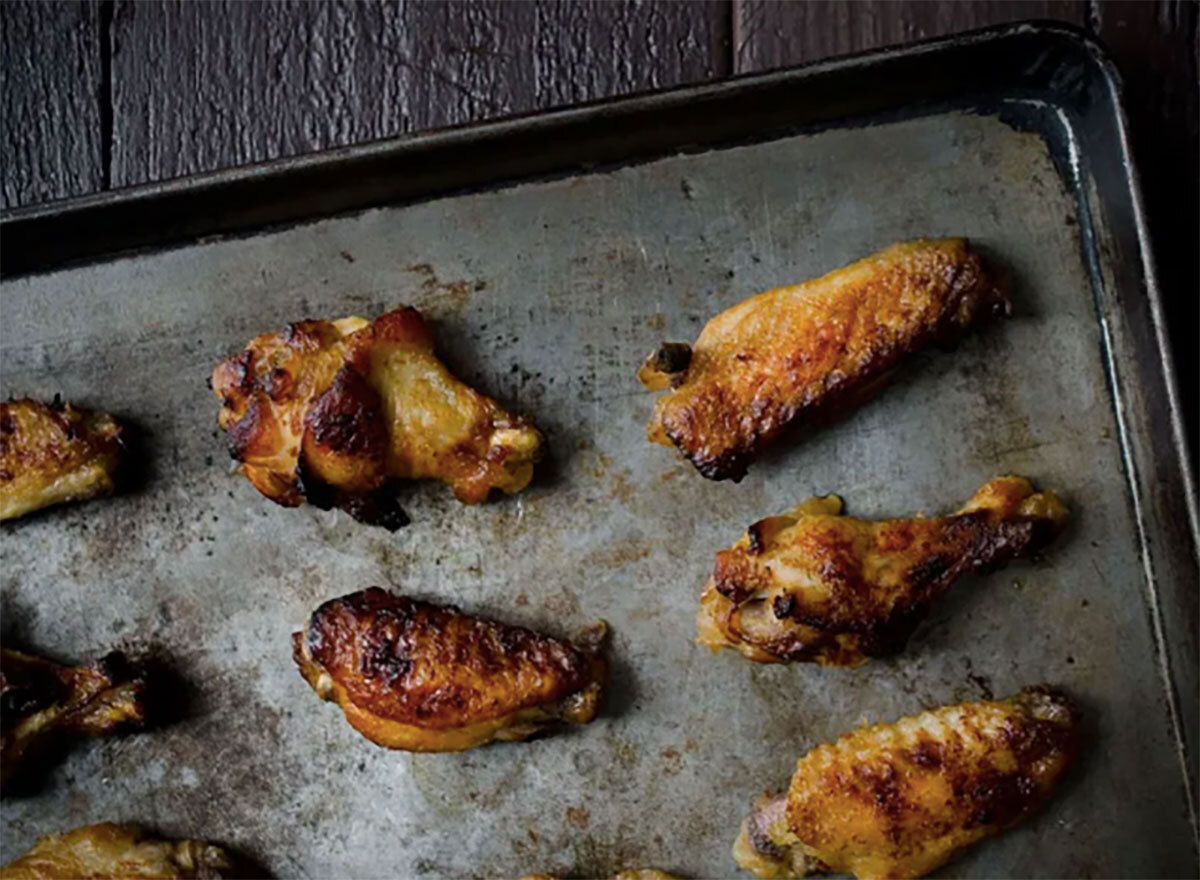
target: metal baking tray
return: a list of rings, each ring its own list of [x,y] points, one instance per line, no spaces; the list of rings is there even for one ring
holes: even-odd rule
[[[2,220],[2,392],[64,397],[113,411],[136,425],[143,442],[144,486],[126,496],[51,511],[0,530],[5,640],[69,659],[117,647],[162,658],[182,681],[180,718],[154,732],[80,745],[33,796],[3,800],[3,851],[15,854],[44,833],[106,818],[222,841],[282,877],[513,876],[536,870],[599,878],[627,866],[657,866],[690,877],[735,875],[728,848],[753,797],[785,785],[800,753],[857,725],[1050,680],[1069,689],[1086,708],[1090,745],[1076,770],[1042,815],[957,861],[944,876],[1194,876],[1197,689],[1196,507],[1115,70],[1095,43],[1063,26],[1021,25],[755,77],[408,138],[14,212]],[[480,507],[461,507],[441,485],[414,485],[406,504],[414,523],[393,535],[335,512],[278,509],[230,470],[206,378],[213,364],[258,333],[306,316],[373,315],[406,302],[433,318],[442,354],[467,379],[538,422],[552,453],[528,492]],[[900,238],[966,234],[1011,274],[1015,317],[916,363],[877,401],[773,454],[738,485],[709,482],[643,436],[653,399],[633,378],[640,358],[662,339],[692,339],[707,318],[750,294],[821,274]],[[693,645],[695,604],[715,553],[753,521],[816,493],[839,491],[854,514],[877,516],[952,510],[988,478],[1013,471],[1062,492],[1074,514],[1070,531],[1039,560],[959,583],[901,656],[852,670],[757,665]],[[289,636],[320,601],[377,583],[564,635],[599,617],[611,623],[614,676],[601,720],[542,740],[441,756],[388,752],[366,742],[304,684],[289,658]]]

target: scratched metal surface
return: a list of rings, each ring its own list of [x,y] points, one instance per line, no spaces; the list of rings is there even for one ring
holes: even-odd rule
[[[649,864],[693,877],[735,875],[728,849],[752,797],[785,784],[800,753],[858,724],[1046,681],[1066,686],[1087,709],[1090,747],[1047,810],[1022,828],[973,850],[946,876],[1183,876],[1195,870],[1180,773],[1160,681],[1095,306],[1079,240],[1075,204],[1040,138],[985,116],[946,114],[861,129],[837,130],[409,206],[4,283],[1,391],[65,397],[108,409],[136,423],[144,434],[146,482],[136,494],[50,512],[0,531],[5,636],[65,659],[117,647],[165,656],[186,682],[186,716],[161,730],[77,747],[33,796],[2,801],[4,853],[19,852],[42,833],[105,819],[144,822],[167,833],[222,840],[282,877],[511,876],[537,870],[589,877]],[[406,302],[433,318],[442,353],[463,376],[538,421],[552,454],[527,493],[480,507],[460,507],[440,485],[414,486],[407,506],[414,522],[396,535],[359,525],[340,513],[276,508],[231,471],[205,380],[213,363],[257,333],[305,316],[371,315]],[[638,360],[661,339],[693,339],[707,317],[763,288],[812,277],[901,238],[965,234],[1002,260],[1014,279],[1016,315],[949,352],[921,356],[879,400],[759,463],[741,485],[709,483],[643,435],[653,400],[633,379]],[[714,554],[750,523],[814,493],[841,492],[851,512],[870,516],[949,511],[992,476],[1013,471],[1061,492],[1073,511],[1073,527],[1041,560],[959,583],[900,657],[853,670],[760,666],[693,646],[695,601]],[[363,740],[304,684],[289,658],[289,636],[321,600],[377,583],[564,635],[599,617],[611,623],[614,676],[602,718],[553,738],[453,755],[392,754]]]

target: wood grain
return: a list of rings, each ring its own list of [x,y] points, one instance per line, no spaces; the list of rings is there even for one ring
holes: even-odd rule
[[[394,7],[367,6],[351,8],[341,4],[118,2],[113,18],[113,183],[125,185],[275,158],[410,130],[405,70],[390,62],[386,37],[393,28]]]
[[[102,89],[100,19],[98,2],[0,2],[0,108],[0,144],[4,155],[0,207],[13,207],[98,191],[106,185],[102,153],[101,94]]]
[[[1083,25],[1086,19],[1085,0],[925,0],[921,2],[839,2],[835,0],[809,0],[805,2],[776,2],[772,0],[733,0],[733,36],[735,73],[754,72],[794,65],[824,58],[930,38],[1001,23],[1036,18],[1064,20]]]
[[[725,75],[728,71],[728,11],[724,4],[693,2],[671,4],[514,2],[328,3],[177,3],[119,0],[113,22],[113,181],[123,185],[243,164],[335,146]]]
[[[537,2],[537,9],[537,39],[535,47],[537,106],[542,108],[721,78],[731,73],[729,6],[722,2],[657,3],[556,0]]]

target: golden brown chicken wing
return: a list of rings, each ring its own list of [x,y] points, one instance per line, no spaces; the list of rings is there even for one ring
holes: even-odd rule
[[[198,840],[171,841],[154,839],[133,826],[100,823],[41,838],[28,853],[0,868],[0,880],[133,880],[137,878],[160,880],[211,880],[234,876],[234,867],[228,854],[220,847]]]
[[[1076,755],[1080,741],[1080,715],[1073,703],[1058,691],[1042,686],[1025,689],[1013,698],[940,708],[891,723],[868,726],[812,750],[799,761],[787,795],[761,800],[743,826],[732,853],[740,866],[762,878],[792,878],[825,871],[854,874],[858,878],[915,878],[928,874],[974,843],[1017,824],[1041,806]]]
[[[210,381],[222,404],[218,424],[228,432],[231,453],[256,489],[283,506],[298,506],[304,499],[320,508],[340,507],[361,521],[395,529],[408,521],[396,500],[396,480],[433,478],[447,482],[462,503],[482,503],[493,489],[515,494],[529,483],[542,440],[534,427],[455,378],[435,356],[432,335],[417,309],[399,308],[370,321],[354,317],[331,321],[306,321],[289,326],[284,332],[256,337],[242,352],[219,363]]]
[[[121,426],[109,415],[76,408],[56,398],[49,404],[27,398],[0,402],[0,520],[12,519],[54,504],[87,499],[111,492],[114,487],[114,475],[122,456]]]
[[[0,649],[0,777],[6,783],[34,764],[47,748],[69,735],[106,736],[141,726],[146,720],[145,679],[139,672],[130,669],[120,654],[112,653],[99,660],[77,667],[63,666],[41,658],[7,649]]]
[[[985,483],[959,512],[945,517],[871,521],[842,516],[842,500],[835,495],[811,499],[786,514],[755,522],[733,547],[717,553],[713,576],[702,595],[698,618],[699,642],[715,650],[731,646],[757,662],[809,661],[836,666],[858,665],[870,657],[899,652],[934,602],[962,575],[1035,553],[1060,531],[1068,512],[1053,491],[1035,492],[1028,479],[1008,476]]]
[[[676,446],[706,478],[740,480],[755,457],[787,428],[815,421],[862,401],[905,356],[935,341],[949,341],[983,319],[1008,310],[1008,299],[962,238],[901,243],[812,281],[759,294],[710,319],[693,347],[670,342],[651,355],[638,376],[651,389],[673,388],[658,400],[648,434],[653,442]]]
[[[320,697],[338,703],[352,727],[380,746],[411,751],[461,751],[495,740],[522,740],[559,719],[581,724],[591,722],[597,713],[606,667],[598,652],[604,627],[593,627],[576,646],[517,627],[468,616],[454,607],[433,605],[372,588],[325,603],[311,617],[306,632],[293,635],[294,657],[302,674]]]

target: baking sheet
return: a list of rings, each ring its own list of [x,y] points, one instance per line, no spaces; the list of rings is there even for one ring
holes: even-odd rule
[[[866,128],[833,130],[327,220],[300,227],[3,282],[0,392],[64,397],[115,412],[141,429],[149,474],[137,494],[50,512],[0,530],[4,636],[66,659],[95,655],[113,646],[164,656],[185,682],[186,716],[161,730],[77,747],[35,796],[1,801],[3,852],[14,855],[44,833],[98,820],[138,821],[168,833],[221,840],[282,877],[514,876],[533,871],[602,877],[622,867],[656,866],[696,878],[737,873],[727,851],[754,796],[784,786],[800,753],[856,725],[1048,681],[1067,687],[1087,712],[1089,749],[1044,814],[954,863],[944,876],[1182,876],[1195,872],[1192,830],[1139,535],[1108,370],[1104,300],[1096,296],[1076,200],[1042,138],[987,115],[943,113]],[[414,523],[396,534],[358,525],[340,512],[278,509],[231,471],[205,380],[213,364],[257,334],[302,317],[370,316],[407,302],[432,318],[442,355],[463,377],[539,423],[551,455],[526,493],[481,507],[461,507],[441,485],[414,486],[406,504]],[[759,290],[812,277],[894,241],[922,235],[967,235],[1012,274],[1016,314],[951,352],[922,355],[877,402],[768,456],[740,485],[710,483],[643,435],[654,398],[633,377],[641,357],[662,339],[691,340],[709,316]],[[853,670],[760,666],[693,646],[695,604],[713,557],[750,523],[816,493],[838,491],[856,516],[953,510],[990,476],[1021,473],[1062,494],[1074,513],[1070,531],[1039,560],[959,582],[900,657]],[[375,583],[563,635],[600,617],[611,624],[614,677],[601,719],[552,738],[452,755],[393,754],[369,744],[312,693],[291,664],[289,637],[319,602]]]

